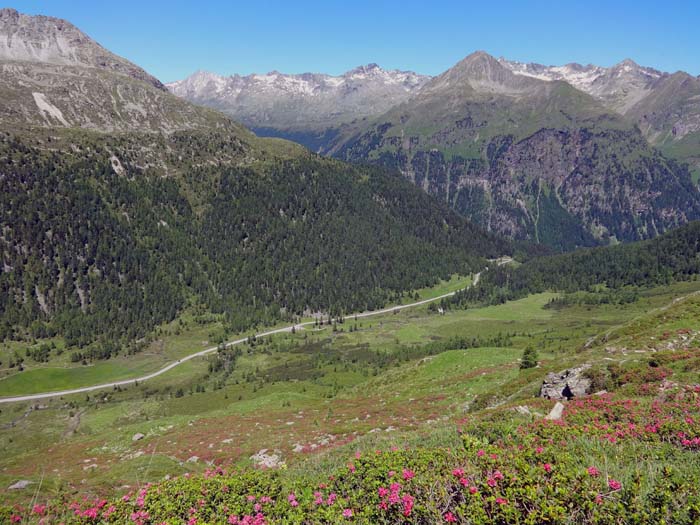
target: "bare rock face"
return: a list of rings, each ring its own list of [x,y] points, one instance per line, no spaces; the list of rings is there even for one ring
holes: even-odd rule
[[[110,52],[67,21],[52,17],[24,15],[13,9],[0,9],[0,122],[3,128],[17,129],[22,127],[79,128],[108,133],[119,132],[156,132],[166,134],[185,130],[238,127],[229,118],[207,109],[189,104],[168,92],[161,82],[138,66]]]
[[[584,371],[590,368],[591,364],[585,364],[581,366],[565,370],[557,373],[549,373],[546,377],[542,385],[540,392],[540,396],[548,399],[559,400],[569,400],[578,397],[584,396],[588,394],[591,386],[591,380],[583,376]]]
[[[0,59],[15,61],[40,63],[67,66],[78,66],[98,68],[125,75],[148,83],[161,90],[165,89],[162,83],[141,68],[114,54],[104,48],[70,23],[61,19],[44,16],[31,16],[20,13],[13,9],[0,9]]]

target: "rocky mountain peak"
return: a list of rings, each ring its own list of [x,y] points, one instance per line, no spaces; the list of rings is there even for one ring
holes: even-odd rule
[[[508,68],[503,65],[499,60],[484,51],[476,51],[463,59],[454,66],[428,83],[422,92],[427,93],[444,90],[451,91],[461,91],[472,88],[476,93],[513,95],[517,95],[529,90],[531,91],[537,89],[536,82],[516,75]]]
[[[374,63],[370,63],[366,65],[361,65],[345,73],[344,76],[350,76],[360,74],[369,74],[384,71],[378,64]]]
[[[630,58],[625,58],[619,63],[615,66],[613,67],[622,67],[633,68],[637,69],[640,68],[639,64],[638,64],[633,60]]]
[[[641,66],[632,59],[627,58],[607,70],[608,74],[625,75],[633,77],[643,78],[646,81],[658,78],[664,75],[662,72],[649,67]]]
[[[489,77],[495,72],[501,72],[503,68],[496,58],[484,51],[479,50],[470,54],[454,66],[453,69],[457,69],[468,72],[472,77]]]
[[[127,75],[138,80],[144,81],[160,89],[166,89],[159,81],[139,67],[108,51],[72,24],[62,19],[40,15],[34,16],[23,14],[11,8],[0,9],[0,61],[33,62],[64,66],[93,67]]]

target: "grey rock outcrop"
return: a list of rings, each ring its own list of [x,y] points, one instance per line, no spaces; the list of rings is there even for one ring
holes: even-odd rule
[[[250,457],[256,467],[270,469],[279,468],[284,462],[280,451],[271,452],[267,449],[262,449]]]
[[[569,400],[575,397],[580,397],[588,394],[591,387],[591,380],[584,376],[584,372],[592,366],[589,363],[582,366],[568,369],[561,372],[547,374],[540,390],[540,396],[548,399],[559,400]]]

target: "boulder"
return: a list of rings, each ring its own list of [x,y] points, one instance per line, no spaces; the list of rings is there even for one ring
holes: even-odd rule
[[[548,374],[543,382],[540,392],[540,396],[548,399],[559,400],[569,400],[575,397],[580,397],[589,393],[591,386],[591,380],[584,376],[584,372],[592,366],[589,363],[578,367],[568,369],[561,372]]]
[[[563,403],[557,401],[557,402],[550,412],[544,419],[551,420],[558,420],[562,418],[563,411],[565,407]]]
[[[132,440],[134,442],[138,441],[144,438],[146,436],[142,433],[137,433],[133,435]]]
[[[250,457],[256,467],[268,469],[281,467],[284,463],[280,451],[275,450],[275,451],[271,453],[266,449],[262,449],[257,453]]]
[[[7,490],[19,490],[27,488],[30,484],[34,483],[34,482],[27,480],[20,480],[15,483],[9,486]]]

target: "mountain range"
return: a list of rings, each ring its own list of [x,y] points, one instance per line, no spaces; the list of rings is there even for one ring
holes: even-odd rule
[[[266,74],[236,75],[225,77],[208,72],[200,71],[183,80],[167,84],[167,88],[173,93],[190,101],[223,111],[261,135],[290,138],[316,151],[335,136],[337,128],[343,124],[385,112],[397,103],[405,101],[427,81],[430,77],[406,71],[385,71],[374,63],[358,67],[339,76],[309,73],[288,76],[275,71]]]
[[[641,66],[629,58],[609,68],[590,65],[584,66],[574,63],[563,66],[544,66],[537,64],[526,64],[500,59],[500,63],[515,73],[545,80],[563,80],[594,97],[610,109],[622,114],[637,125],[648,140],[668,154],[691,162],[696,172],[700,173],[700,88],[700,79],[682,71],[668,73]]]
[[[694,179],[698,174],[695,122],[700,122],[700,108],[695,108],[695,86],[700,80],[683,73],[667,74],[626,61],[610,68],[572,64],[560,67],[517,63],[476,51],[441,75],[431,78],[403,72],[386,72],[373,65],[374,75],[363,75],[361,93],[368,99],[381,92],[381,104],[363,103],[360,111],[347,104],[348,90],[328,90],[323,87],[330,77],[338,83],[370,67],[359,68],[340,77],[274,74],[222,78],[203,73],[167,87],[192,101],[216,107],[241,120],[260,133],[292,139],[320,153],[356,163],[372,162],[398,170],[408,179],[490,231],[514,238],[529,239],[562,249],[647,238],[700,216],[700,195]],[[325,111],[328,106],[345,108],[341,118]],[[245,110],[247,100],[255,100],[253,108],[267,108],[259,112]],[[410,90],[403,79],[411,78]],[[304,78],[304,90],[297,85]]]
[[[420,90],[432,77],[408,71],[385,71],[374,63],[357,68],[337,77],[315,73],[288,75],[274,71],[269,74],[225,77],[213,73],[198,71],[186,79],[166,84],[170,91],[191,101],[220,109],[261,134],[288,137],[315,150],[324,149],[324,142],[331,142],[335,134],[329,131],[352,121],[378,115],[405,101]],[[700,78],[681,71],[670,73],[639,65],[629,58],[610,67],[572,63],[561,66],[546,66],[541,64],[512,61],[501,57],[497,61],[515,74],[547,81],[563,81],[595,98],[608,109],[625,116],[639,126],[646,138],[671,156],[690,161],[695,172],[700,176]]]

